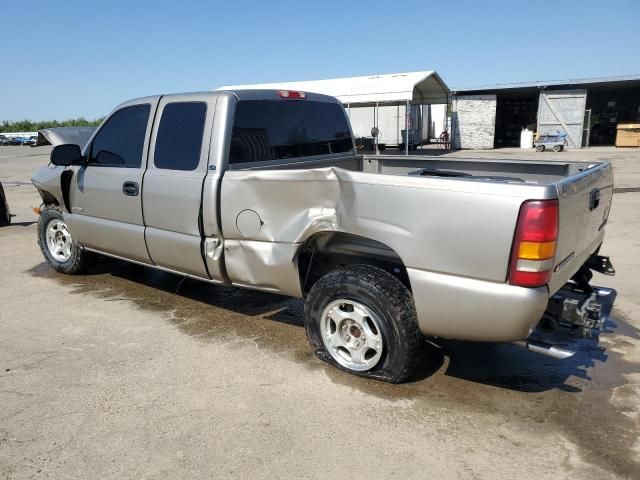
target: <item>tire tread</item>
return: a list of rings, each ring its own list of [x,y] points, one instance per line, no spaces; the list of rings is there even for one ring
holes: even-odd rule
[[[402,363],[402,368],[391,375],[380,376],[375,374],[375,369],[367,372],[350,372],[360,375],[379,379],[394,383],[401,383],[410,378],[422,360],[423,347],[423,336],[419,329],[417,317],[412,295],[405,285],[398,279],[384,270],[367,264],[342,267],[327,274],[315,283],[309,293],[308,298],[313,298],[325,290],[336,288],[345,283],[355,281],[370,287],[390,302],[395,312],[394,323],[407,347],[406,360]],[[323,345],[318,345],[309,333],[310,321],[307,303],[305,307],[306,324],[308,337],[316,351],[325,350]],[[326,360],[327,355],[319,355]],[[341,368],[335,361],[331,363]]]
[[[53,211],[62,216],[62,209],[58,206],[47,206],[41,210],[41,212],[37,227],[37,238],[40,249],[44,257],[52,268],[59,272],[72,275],[83,272],[91,262],[91,253],[76,247],[78,250],[72,254],[71,263],[65,265],[54,260],[50,259],[47,246],[43,241],[44,235],[43,230],[46,226],[48,214],[46,213]]]

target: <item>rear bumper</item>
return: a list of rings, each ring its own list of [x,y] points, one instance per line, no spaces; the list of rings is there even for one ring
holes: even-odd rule
[[[410,280],[417,312],[420,330],[425,335],[464,340],[481,341],[512,341],[526,338],[539,322],[548,305],[549,293],[547,287],[533,288],[525,288],[504,284],[448,275],[408,268],[407,272]]]

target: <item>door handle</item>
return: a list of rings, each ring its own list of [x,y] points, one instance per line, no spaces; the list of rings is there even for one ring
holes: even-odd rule
[[[124,195],[131,196],[137,196],[139,193],[139,185],[137,182],[127,181],[123,183],[122,191]]]

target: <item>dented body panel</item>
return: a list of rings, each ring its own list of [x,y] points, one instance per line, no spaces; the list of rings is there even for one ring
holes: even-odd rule
[[[66,168],[52,165],[49,165],[38,168],[32,178],[32,182],[41,195],[48,195],[53,198],[58,205],[64,205],[64,200],[62,191],[61,174]]]
[[[124,168],[108,181],[126,182],[131,174],[139,174],[142,206],[122,214],[132,217],[122,222],[105,211],[123,202],[118,191],[105,192],[96,211],[78,211],[77,199],[88,194],[81,181],[97,167],[44,167],[32,179],[39,190],[63,205],[62,171],[73,171],[68,216],[72,235],[86,248],[213,282],[251,288],[302,298],[314,280],[313,271],[332,254],[338,262],[375,262],[396,273],[412,291],[421,331],[427,335],[468,340],[508,341],[526,338],[541,318],[549,299],[601,244],[610,203],[612,186],[611,166],[605,161],[597,164],[495,160],[451,159],[415,156],[364,156],[352,151],[246,163],[231,163],[229,154],[237,102],[273,100],[273,91],[236,91],[157,97],[128,102],[124,106],[147,102],[152,108],[140,172]],[[516,224],[522,203],[528,200],[558,200],[560,207],[560,255],[574,255],[557,268],[549,287],[527,288],[508,285],[508,274]],[[158,124],[164,104],[187,101],[207,103],[208,109],[198,166],[187,173],[156,168],[153,163]],[[602,190],[600,210],[588,208],[586,198],[594,188]],[[263,148],[262,132],[251,132],[253,149]],[[336,103],[332,98],[308,93],[308,101]]]

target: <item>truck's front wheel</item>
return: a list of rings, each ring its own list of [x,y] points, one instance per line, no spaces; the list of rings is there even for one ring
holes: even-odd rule
[[[349,372],[394,383],[400,383],[410,377],[421,358],[423,338],[418,328],[416,313],[411,293],[398,279],[385,271],[368,265],[358,265],[331,271],[315,283],[307,297],[305,305],[305,319],[307,336],[317,356],[323,360]]]
[[[72,274],[80,273],[87,265],[91,257],[91,253],[83,250],[79,245],[74,242],[69,231],[59,208],[55,207],[46,207],[41,213],[38,224],[38,242],[41,250],[47,262],[52,268],[61,273]]]
[[[4,226],[9,225],[11,221],[11,217],[6,199],[2,185],[0,183],[0,226]]]

